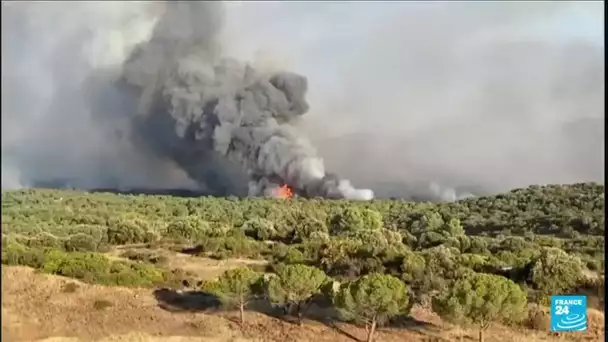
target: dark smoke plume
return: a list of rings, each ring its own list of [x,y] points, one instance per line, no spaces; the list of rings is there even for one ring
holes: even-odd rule
[[[206,184],[210,181],[204,164],[215,164],[212,160],[218,154],[245,170],[249,178],[248,194],[252,196],[272,196],[277,187],[287,184],[302,195],[354,199],[372,199],[372,190],[356,189],[348,181],[326,173],[323,162],[309,142],[291,129],[289,123],[308,112],[309,106],[305,99],[307,80],[304,76],[289,72],[269,74],[260,73],[250,66],[233,59],[223,58],[214,39],[218,33],[221,22],[220,4],[212,2],[171,2],[156,26],[150,40],[137,48],[124,66],[124,79],[127,84],[135,87],[139,95],[136,120],[141,136],[160,153],[178,163],[194,179]]]
[[[376,197],[396,197],[420,200],[450,200],[535,184],[601,181],[604,176],[604,87],[603,4],[599,2],[495,2],[489,3],[341,2],[244,2],[169,4],[163,2],[24,2],[2,2],[2,188],[52,186],[130,190],[177,189],[191,193],[248,195],[271,192],[275,185],[288,183],[301,194],[354,198],[371,196],[367,191],[358,192],[340,178],[325,171],[322,165],[361,186],[373,189]],[[280,71],[279,66],[306,76]]]

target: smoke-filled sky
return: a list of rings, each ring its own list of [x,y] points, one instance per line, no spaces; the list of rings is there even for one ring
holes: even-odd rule
[[[534,183],[573,182],[603,179],[604,48],[603,29],[603,2],[385,2],[303,2],[233,2],[224,4],[223,28],[218,39],[222,55],[247,62],[262,70],[291,70],[307,77],[309,111],[297,125],[301,134],[309,137],[324,160],[326,167],[355,183],[373,188],[377,195],[389,194],[383,187],[400,190],[392,195],[407,196],[408,189],[421,187],[431,193],[430,182],[445,188],[498,191]],[[163,10],[163,3],[128,2],[2,3],[2,187],[31,186],[37,182],[68,178],[81,187],[190,187],[195,186],[177,166],[131,147],[115,136],[116,122],[93,117],[90,98],[102,91],[87,83],[92,74],[114,77],[110,71],[121,65],[136,43],[148,40],[155,22]],[[109,117],[125,109],[116,96],[109,95],[101,105]]]

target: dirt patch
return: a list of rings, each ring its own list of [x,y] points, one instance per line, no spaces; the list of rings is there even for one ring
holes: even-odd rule
[[[112,336],[98,340],[97,342],[260,342],[263,340],[255,340],[243,338],[221,338],[199,337],[171,336],[166,336],[160,337],[142,333],[133,333],[124,335]],[[83,339],[64,337],[54,337],[53,338],[43,339],[35,342],[90,342]]]
[[[182,342],[243,342],[282,341],[351,342],[365,337],[365,329],[344,323],[332,324],[309,320],[301,327],[279,318],[274,318],[258,312],[247,312],[246,324],[242,327],[235,323],[236,313],[220,313],[189,311],[173,312],[161,308],[153,290],[98,286],[85,284],[61,277],[40,274],[28,268],[3,266],[2,271],[2,332],[7,341],[81,342],[85,341]],[[462,332],[466,341],[476,340],[477,330],[451,328],[430,310],[415,307],[410,317],[397,327],[380,329],[376,341],[389,342],[458,341]],[[523,329],[516,329],[498,325],[492,326],[486,334],[486,342],[511,341],[604,341],[603,314],[593,310],[590,314],[589,332],[582,334],[575,333],[558,335]],[[69,285],[72,291],[65,291],[66,286],[73,283],[78,286]],[[239,265],[238,261],[224,264]]]
[[[56,336],[78,337],[87,340],[93,340],[112,335],[120,335],[135,332],[145,332],[151,335],[172,336],[225,336],[231,338],[240,337],[239,331],[231,328],[222,318],[201,313],[187,313],[176,315],[158,308],[157,302],[147,289],[132,289],[81,284],[76,291],[67,294],[63,290],[65,284],[73,281],[63,278],[39,274],[30,269],[19,267],[2,267],[2,313],[8,320],[3,320],[3,330],[11,341],[29,341]],[[102,309],[99,303],[105,303]]]
[[[162,249],[155,249],[137,248],[133,247],[128,249],[124,248],[116,249],[105,254],[113,260],[126,260],[122,256],[126,251],[149,252],[162,257],[164,261],[160,266],[171,270],[178,269],[194,274],[201,280],[211,280],[216,278],[226,270],[246,266],[254,268],[259,270],[269,263],[263,260],[241,259],[231,259],[219,260],[180,253]]]

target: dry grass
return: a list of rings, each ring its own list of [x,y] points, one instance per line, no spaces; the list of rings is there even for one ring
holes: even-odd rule
[[[548,308],[533,304],[529,306],[528,311],[528,315],[527,320],[525,323],[530,329],[547,332],[550,331],[551,322],[550,319],[550,312],[549,308]]]
[[[173,342],[258,342],[263,340],[248,339],[246,338],[228,338],[230,339],[223,338],[201,337],[173,336],[154,336],[143,333],[131,333],[131,334],[111,336],[98,340],[98,342]],[[86,340],[67,337],[54,337],[46,339],[39,340],[36,342],[89,342]]]
[[[211,280],[216,278],[226,270],[246,266],[259,268],[267,265],[269,262],[262,260],[240,259],[234,259],[218,260],[179,253],[163,249],[152,249],[138,248],[130,250],[143,251],[148,251],[163,257],[165,261],[162,266],[171,269],[178,269],[195,274],[201,280]],[[126,250],[122,248],[111,251],[105,254],[110,258],[116,260],[125,260],[121,256]]]
[[[162,310],[151,290],[99,286],[80,283],[65,278],[41,274],[25,267],[2,267],[2,332],[7,341],[15,342],[26,341],[67,342],[95,341],[172,342],[249,342],[282,341],[351,342],[365,337],[365,329],[346,324],[327,325],[310,320],[302,327],[256,312],[248,312],[246,325],[242,328],[233,321],[234,313],[215,314],[199,312],[184,312],[176,313]],[[377,337],[378,342],[403,342],[460,341],[461,330],[443,323],[439,317],[430,310],[416,307],[411,314],[418,322],[405,324],[400,328],[381,328]],[[589,331],[584,334],[569,334],[553,335],[547,332],[510,328],[495,324],[486,334],[486,342],[513,341],[604,341],[604,317],[601,312],[589,310]],[[217,273],[221,267],[235,267],[248,261],[231,261],[224,263],[220,261],[210,260],[197,265],[198,274],[204,275],[209,270],[208,278]],[[465,341],[475,340],[478,332],[474,329],[463,329]],[[107,301],[113,304],[100,310],[94,308],[96,301]],[[188,265],[193,260],[185,258],[171,260],[177,265]],[[78,284],[75,292],[65,291],[66,284]]]

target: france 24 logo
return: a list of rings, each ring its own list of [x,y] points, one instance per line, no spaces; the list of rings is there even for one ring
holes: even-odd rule
[[[587,330],[587,296],[551,296],[551,331],[557,332],[578,331],[583,331]]]

